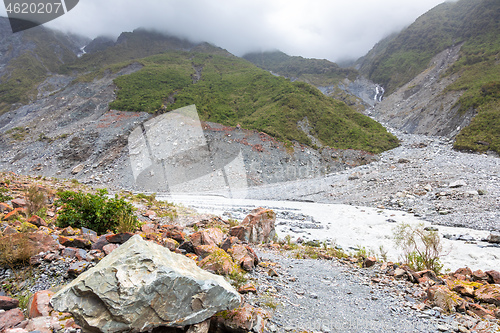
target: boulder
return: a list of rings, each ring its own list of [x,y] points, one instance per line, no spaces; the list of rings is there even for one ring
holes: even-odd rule
[[[246,216],[242,223],[238,226],[234,227],[230,229],[230,235],[238,238],[242,241],[252,243],[269,243],[275,236],[275,226],[276,214],[271,209],[255,208],[250,214]]]
[[[499,284],[500,284],[500,272],[493,270],[492,270],[484,272],[489,276],[490,283]]]
[[[16,208],[20,208],[28,206],[25,200],[21,198],[17,198],[12,200],[11,201],[12,205],[14,209]]]
[[[252,250],[247,246],[237,244],[232,247],[228,252],[236,263],[240,265],[244,270],[248,271],[252,271],[259,262],[258,258]]]
[[[215,247],[215,250],[198,263],[198,266],[213,273],[221,275],[228,275],[232,273],[237,270],[237,267],[233,261],[230,255],[221,249]]]
[[[122,233],[106,235],[105,238],[108,243],[122,244],[129,240],[134,234],[129,232],[124,232],[126,233]],[[98,241],[102,239],[100,237],[100,239]]]
[[[27,221],[27,222],[32,224],[38,227],[44,226],[47,227],[48,225],[43,218],[40,217],[36,215],[32,215]]]
[[[195,248],[201,245],[206,245],[217,246],[217,245],[212,238],[211,238],[209,233],[204,230],[203,231],[199,231],[192,234],[191,234],[189,238],[191,242],[194,247]]]
[[[30,299],[28,307],[28,312],[29,318],[42,317],[50,316],[50,314],[53,310],[49,303],[51,298],[54,294],[54,292],[47,290],[43,290],[35,293]]]
[[[0,296],[0,309],[3,310],[8,310],[16,308],[19,306],[19,300],[6,296]]]
[[[239,306],[241,299],[236,290],[222,277],[214,275],[197,267],[194,261],[183,256],[172,253],[167,249],[155,243],[144,241],[139,235],[135,235],[125,243],[99,262],[95,267],[85,272],[52,297],[51,303],[55,310],[63,312],[70,312],[84,331],[107,332],[138,331],[151,330],[156,327],[165,326],[169,327],[190,325],[202,322],[218,312],[233,309]]]
[[[24,316],[23,311],[18,308],[16,308],[0,313],[0,332],[1,332],[6,329],[10,328],[14,328],[18,325],[25,319]]]
[[[450,290],[446,286],[440,285],[429,287],[427,291],[429,301],[435,306],[438,306],[446,312],[455,312],[455,309],[462,304],[463,299],[460,298],[457,294]]]
[[[492,304],[497,305],[495,306],[500,306],[500,285],[497,285],[494,284],[490,285],[485,285],[476,290],[475,293],[476,298],[481,302]]]

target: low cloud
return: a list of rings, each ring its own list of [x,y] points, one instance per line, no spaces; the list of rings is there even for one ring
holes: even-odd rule
[[[46,24],[49,27],[85,35],[92,38],[103,35],[117,37],[122,31],[131,31],[139,27],[165,32],[195,41],[206,41],[212,43],[240,56],[248,52],[278,49],[292,55],[300,55],[305,57],[324,58],[334,61],[363,56],[376,42],[393,32],[398,31],[410,24],[418,17],[444,0],[349,0],[311,0],[307,1],[289,0],[210,0],[81,0],[75,8],[64,16]]]

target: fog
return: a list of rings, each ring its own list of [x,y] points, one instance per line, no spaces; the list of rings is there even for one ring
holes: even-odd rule
[[[46,26],[74,33],[82,34],[92,38],[103,35],[117,37],[122,31],[131,31],[139,27],[165,32],[195,41],[206,41],[226,49],[239,56],[251,51],[261,51],[278,49],[289,54],[313,58],[323,58],[335,61],[357,58],[364,55],[382,38],[411,24],[415,19],[443,1],[443,0],[311,0],[306,1],[290,0],[114,0],[81,0],[76,7],[65,15],[46,24]],[[4,8],[0,14],[5,15]]]

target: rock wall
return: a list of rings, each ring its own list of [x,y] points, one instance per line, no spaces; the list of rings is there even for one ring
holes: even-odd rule
[[[410,133],[454,137],[461,129],[469,124],[474,114],[473,109],[463,114],[459,114],[456,104],[461,96],[461,92],[446,92],[445,89],[456,80],[457,76],[442,76],[450,66],[458,60],[461,44],[442,52],[432,59],[428,68],[408,83],[367,111],[371,115],[377,120],[390,126]]]

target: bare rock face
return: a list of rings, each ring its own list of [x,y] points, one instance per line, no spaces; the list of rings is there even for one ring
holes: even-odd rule
[[[85,272],[60,291],[50,301],[55,310],[72,313],[77,322],[85,330],[99,332],[122,332],[126,331],[137,332],[150,330],[162,326],[185,326],[200,323],[218,312],[233,309],[240,305],[241,297],[233,287],[221,277],[198,268],[193,260],[171,252],[167,249],[154,243],[145,241],[137,234],[114,251],[93,268]]]

